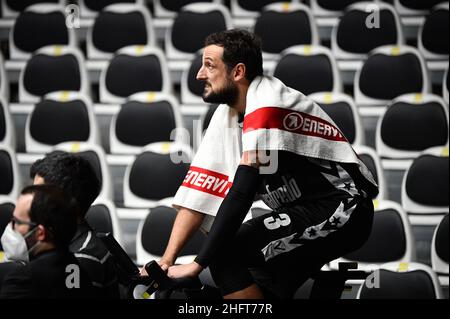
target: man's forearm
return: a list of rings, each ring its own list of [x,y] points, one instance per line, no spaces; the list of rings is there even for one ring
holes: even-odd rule
[[[204,219],[205,215],[201,213],[189,209],[183,208],[178,211],[178,213],[174,223],[169,241],[162,259],[170,263],[174,263],[179,253],[184,246],[194,233],[198,230],[202,223]]]

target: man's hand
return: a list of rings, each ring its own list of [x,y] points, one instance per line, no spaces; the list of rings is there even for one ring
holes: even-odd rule
[[[166,260],[162,259],[158,261],[158,264],[164,272],[168,272],[166,271],[170,268],[169,267],[173,265],[173,262]],[[148,274],[145,269],[145,267],[142,267],[140,270],[140,275],[143,276],[148,276]]]
[[[161,267],[164,272],[168,272],[166,271],[170,268],[169,267],[173,266],[174,262],[173,261],[165,260],[167,259],[162,259],[158,261],[158,265]]]
[[[191,277],[195,277],[198,276],[203,269],[198,263],[194,262],[191,262],[193,263],[182,265],[178,265],[169,267],[168,272],[168,277],[173,278]]]

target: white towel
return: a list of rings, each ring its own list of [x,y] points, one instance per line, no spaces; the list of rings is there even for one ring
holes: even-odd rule
[[[289,151],[304,156],[338,162],[358,164],[362,175],[372,184],[376,185],[371,174],[358,158],[351,146],[333,121],[319,106],[299,92],[287,87],[276,78],[264,76],[255,78],[248,89],[246,109],[243,126],[242,143],[244,151],[259,150],[278,150]],[[211,216],[215,216],[232,183],[241,155],[239,136],[238,116],[237,112],[226,105],[220,105],[212,118],[208,129],[186,177],[174,199],[174,208],[185,207]],[[207,217],[203,225],[203,230],[208,230],[212,224],[213,218]],[[277,166],[270,165],[269,170]]]

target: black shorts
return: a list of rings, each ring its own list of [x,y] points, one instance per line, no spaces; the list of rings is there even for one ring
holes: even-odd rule
[[[281,212],[272,212],[245,222],[239,230],[233,242],[228,245],[210,265],[211,274],[216,284],[224,295],[241,290],[256,282],[269,296],[283,298],[290,298],[301,285],[325,264],[333,260],[349,253],[361,247],[367,240],[371,230],[373,218],[373,202],[368,199],[364,199],[350,207],[351,212],[347,219],[343,214],[345,223],[339,224],[334,213],[340,204],[336,202],[327,217],[321,216],[313,205],[307,205],[293,209],[287,209]],[[324,229],[326,230],[313,233],[315,229]]]

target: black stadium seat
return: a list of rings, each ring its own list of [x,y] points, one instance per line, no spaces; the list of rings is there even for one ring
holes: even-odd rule
[[[97,232],[107,233],[111,233],[114,235],[111,218],[108,209],[105,205],[96,205],[90,207],[86,215],[86,219],[89,225]]]
[[[264,9],[256,20],[255,24],[254,31],[260,38],[262,43],[262,49],[263,53],[274,54],[278,54],[291,46],[305,44],[314,45],[318,44],[317,32],[313,17],[308,7],[298,4],[285,7],[283,4],[278,3],[269,6]]]
[[[449,2],[436,6],[427,18],[420,31],[419,30],[418,43],[419,49],[426,59],[431,59],[448,60],[449,50]]]
[[[158,142],[167,142],[171,141],[171,131],[176,128],[176,121],[172,106],[168,100],[148,103],[136,101],[130,101],[122,105],[121,109],[118,114],[115,122],[116,136],[122,143],[135,146],[144,146],[151,143]]]
[[[112,4],[121,3],[136,3],[136,0],[82,0],[87,8],[92,11],[96,11],[98,12],[102,10],[107,6]]]
[[[191,59],[198,50],[203,48],[205,38],[210,34],[216,32],[223,31],[229,28],[231,20],[228,10],[225,6],[212,3],[193,3],[182,8],[175,18],[171,29],[167,31],[165,42],[165,49],[168,59]]]
[[[181,10],[182,7],[192,3],[199,2],[207,2],[212,3],[210,2],[221,3],[223,0],[153,0],[155,17],[167,18],[168,17],[175,17],[177,13]]]
[[[432,154],[423,154],[415,159],[405,175],[404,189],[404,193],[408,198],[421,205],[439,208],[440,207],[447,207],[447,212],[443,211],[441,213],[448,213],[449,199],[449,158],[444,156],[436,156]],[[402,197],[402,203],[405,201]],[[408,208],[406,212],[410,212]]]
[[[316,2],[318,6],[329,11],[344,11],[346,7],[347,7],[352,4],[361,1],[359,0],[312,0]]]
[[[77,91],[81,89],[81,79],[80,68],[76,57],[69,55],[55,57],[42,54],[37,54],[30,59],[26,67],[24,77],[24,87],[32,94],[41,97],[50,92],[65,90],[70,91]]]
[[[181,100],[183,104],[203,104],[202,96],[204,89],[204,81],[198,81],[196,78],[199,71],[202,66],[203,60],[202,52],[198,52],[192,60],[190,65],[188,69],[184,70],[181,81]]]
[[[42,143],[52,145],[67,141],[86,141],[90,135],[89,118],[86,107],[82,101],[72,101],[64,103],[49,100],[45,100],[37,104],[31,116],[30,127],[30,132],[33,137]]]
[[[440,0],[425,0],[427,1],[420,0],[395,0],[397,1],[403,6],[406,8],[414,10],[430,10],[436,5],[444,1]]]
[[[29,103],[38,102],[45,94],[57,91],[77,91],[85,94],[89,94],[89,89],[87,73],[85,68],[83,54],[77,49],[72,47],[48,46],[37,51],[28,61],[22,72],[19,82],[19,101]]]
[[[14,199],[19,195],[21,184],[21,177],[17,161],[15,152],[8,146],[0,145],[0,196],[4,195]]]
[[[173,197],[184,179],[189,168],[191,154],[187,153],[186,148],[176,146],[166,151],[154,150],[153,144],[146,147],[127,168],[124,179],[124,202],[127,207],[151,207],[157,202],[166,198]],[[174,157],[182,162],[176,163],[172,158]]]
[[[66,25],[66,17],[61,7],[55,5],[54,7],[43,10],[33,7],[21,13],[16,19],[12,32],[12,41],[10,44],[11,59],[25,59],[31,56],[32,53],[41,48],[48,45],[68,45],[73,43],[72,35]]]
[[[135,93],[148,91],[157,92],[168,91],[166,63],[162,52],[155,48],[149,48],[147,52],[133,54],[133,46],[122,50],[111,60],[105,72],[104,81],[101,85],[100,94],[100,100],[105,103],[122,102],[128,97]]]
[[[398,267],[398,262],[393,265],[390,263],[394,269],[380,269],[377,273],[379,280],[379,286],[375,289],[371,286],[370,282],[372,278],[366,280],[367,284],[362,284],[358,295],[359,299],[412,299],[417,300],[434,299],[438,299],[442,298],[442,292],[438,282],[436,276],[429,267],[425,265],[412,263],[408,265],[409,268],[413,268],[417,265],[424,269],[413,269],[405,271]]]
[[[422,151],[431,147],[445,145],[448,140],[448,115],[445,104],[440,97],[432,95],[424,95],[420,101],[416,95],[405,95],[397,98],[389,105],[385,113],[380,120],[376,133],[376,142],[377,150],[381,157],[394,158],[415,158]]]
[[[367,12],[367,3],[356,4],[350,7],[340,19],[339,23],[333,32],[332,39],[332,49],[337,59],[355,59],[364,58],[369,52],[378,47],[385,45],[400,45],[404,42],[402,30],[399,18],[393,7],[384,3],[377,4],[379,11],[379,26],[371,28],[367,27],[367,20],[372,11]]]
[[[87,46],[87,54],[89,59],[108,59],[118,50],[124,47],[132,45],[145,45],[152,46],[155,44],[154,33],[150,15],[148,11],[145,7],[132,4],[120,3],[109,6],[104,10],[100,12],[96,18],[93,26],[88,33]]]
[[[13,216],[13,212],[15,207],[13,201],[7,198],[1,198],[0,196],[0,234],[3,234],[3,232]],[[0,251],[4,250],[3,249],[0,241]]]
[[[398,47],[394,46],[384,46],[374,50],[368,57],[360,71],[358,71],[355,77],[355,100],[358,105],[385,105],[390,101],[403,94],[412,93],[429,93],[430,87],[426,66],[424,61],[417,49],[405,46]]]
[[[296,46],[284,51],[274,70],[274,76],[282,81],[286,85],[297,90],[306,95],[318,92],[341,92],[341,83],[335,62],[333,57],[328,49],[321,47]]]
[[[42,153],[51,151],[53,146],[63,142],[87,142],[97,144],[99,140],[96,123],[92,108],[92,105],[88,98],[78,93],[74,92],[65,97],[65,93],[57,92],[46,96],[41,102],[37,103],[33,111],[27,120],[25,136],[25,144],[27,152]]]
[[[176,210],[170,207],[162,206],[157,206],[159,207],[152,208],[144,222],[141,239],[142,245],[146,252],[156,256],[162,256],[169,239],[172,227],[177,214]],[[205,237],[198,230],[184,248],[181,251],[179,256],[194,255],[198,254]]]
[[[25,10],[25,8],[38,3],[59,3],[62,1],[58,0],[5,0],[3,1],[8,8],[14,12],[21,12]]]

